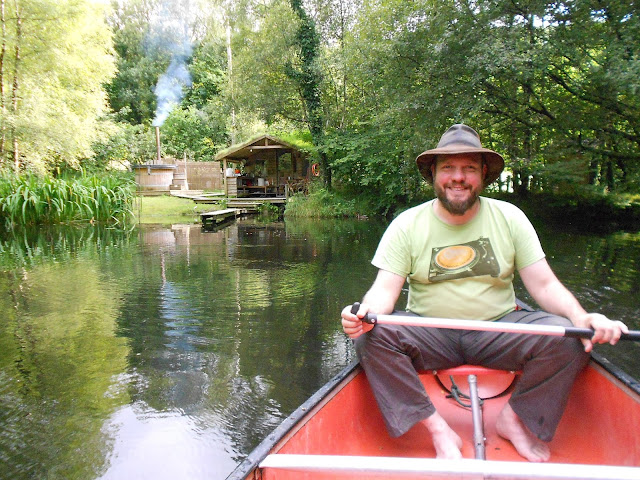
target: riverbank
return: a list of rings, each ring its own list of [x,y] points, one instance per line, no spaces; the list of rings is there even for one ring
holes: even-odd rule
[[[636,232],[640,230],[640,200],[639,196],[623,195],[598,195],[578,197],[574,196],[545,194],[541,193],[522,197],[514,195],[506,195],[494,196],[519,206],[530,218],[570,230],[601,232],[611,232],[623,230]]]
[[[533,219],[565,228],[601,232],[612,232],[617,230],[640,231],[640,199],[636,196],[601,196],[583,197],[541,194],[533,194],[523,197],[511,194],[490,195],[517,205]],[[196,204],[188,199],[164,195],[163,196],[137,197],[134,207],[134,212],[137,223],[145,224],[156,223],[196,223],[200,221],[200,213],[213,210],[219,207],[207,204]],[[355,201],[343,198],[339,195],[322,190],[309,196],[295,196],[288,203],[285,212],[286,217],[321,218],[351,218],[377,215],[370,213],[366,213],[366,209]]]

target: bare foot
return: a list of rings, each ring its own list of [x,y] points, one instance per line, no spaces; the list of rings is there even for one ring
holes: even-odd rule
[[[462,446],[462,441],[455,431],[453,431],[442,417],[436,412],[426,419],[423,422],[431,434],[433,443],[436,451],[436,458],[445,459],[457,459],[462,458],[461,450]]]
[[[547,444],[535,437],[522,422],[508,403],[507,403],[500,413],[496,422],[496,429],[498,434],[512,443],[520,455],[532,462],[545,462],[549,460],[550,456],[550,450]]]

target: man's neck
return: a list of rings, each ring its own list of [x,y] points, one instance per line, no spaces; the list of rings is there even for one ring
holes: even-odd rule
[[[454,215],[446,209],[438,199],[435,199],[433,206],[434,212],[437,217],[444,222],[450,225],[464,225],[473,219],[479,211],[480,207],[480,202],[479,198],[463,215]]]

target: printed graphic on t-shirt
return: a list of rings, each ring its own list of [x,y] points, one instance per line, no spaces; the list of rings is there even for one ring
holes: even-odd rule
[[[430,265],[429,278],[429,282],[437,282],[461,278],[488,275],[496,277],[500,274],[500,268],[489,239],[481,236],[478,240],[472,241],[467,243],[433,248]]]

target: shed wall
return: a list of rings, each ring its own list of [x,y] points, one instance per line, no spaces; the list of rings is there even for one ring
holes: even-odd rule
[[[219,161],[213,161],[211,162],[187,162],[187,181],[190,190],[224,190],[222,169]]]

